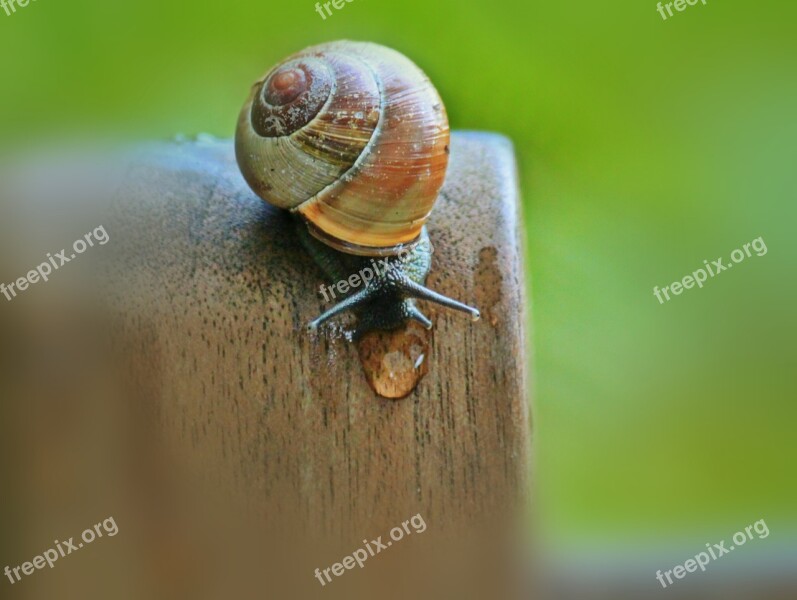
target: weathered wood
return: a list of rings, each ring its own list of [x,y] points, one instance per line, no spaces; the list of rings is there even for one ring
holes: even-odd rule
[[[526,379],[524,289],[516,173],[510,142],[496,134],[454,133],[448,177],[428,227],[435,250],[428,287],[481,309],[481,321],[418,301],[435,326],[430,332],[413,325],[404,331],[370,337],[357,345],[346,340],[341,322],[309,335],[304,326],[327,307],[317,290],[328,282],[298,242],[289,216],[266,205],[249,190],[238,171],[230,142],[210,140],[155,145],[130,173],[107,227],[112,239],[112,271],[105,275],[119,321],[114,332],[130,372],[136,416],[125,427],[139,465],[131,475],[146,501],[139,507],[142,536],[150,540],[161,588],[171,597],[220,598],[213,581],[234,598],[233,590],[258,589],[262,598],[358,598],[367,593],[383,597],[500,597],[510,574],[502,563],[512,529],[519,528],[527,484],[529,435]],[[378,536],[388,541],[389,531],[418,514],[428,527],[323,587],[314,576]],[[407,398],[392,401],[375,394],[365,374],[386,394],[420,378]]]

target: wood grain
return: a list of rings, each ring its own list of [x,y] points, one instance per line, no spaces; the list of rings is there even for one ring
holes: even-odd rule
[[[381,597],[482,597],[481,590],[497,593],[509,580],[501,548],[509,552],[512,531],[518,529],[526,495],[530,430],[527,407],[524,280],[516,173],[511,143],[496,134],[454,133],[448,177],[428,226],[435,251],[428,287],[478,307],[484,317],[478,322],[421,301],[418,306],[434,321],[433,331],[407,334],[424,336],[426,374],[406,399],[390,400],[377,396],[366,380],[364,367],[389,380],[391,353],[365,352],[344,338],[345,322],[308,334],[304,326],[325,308],[318,286],[330,283],[297,243],[289,216],[266,205],[249,190],[237,169],[231,142],[212,140],[154,145],[131,171],[108,228],[113,238],[113,273],[107,275],[119,320],[115,335],[123,341],[132,376],[140,426],[151,448],[141,455],[144,492],[168,517],[151,526],[153,545],[201,566],[206,546],[177,530],[180,519],[202,503],[203,529],[230,540],[209,542],[227,563],[254,565],[241,576],[270,597],[357,597],[377,591]],[[346,555],[419,513],[428,527],[322,588],[312,571],[335,564]],[[234,516],[249,524],[257,551],[248,552],[234,525],[217,526]],[[181,568],[163,568],[164,587],[177,598]],[[195,577],[233,577],[217,563],[215,569],[195,568]],[[191,598],[215,597],[210,583],[191,592]],[[254,571],[267,583],[254,584]]]

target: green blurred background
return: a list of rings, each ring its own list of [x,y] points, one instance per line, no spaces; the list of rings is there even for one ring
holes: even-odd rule
[[[308,45],[341,38],[375,41],[401,50],[426,70],[444,97],[453,128],[498,131],[515,141],[521,172],[533,323],[532,371],[537,514],[544,540],[567,547],[584,547],[589,541],[646,539],[661,543],[695,538],[699,547],[765,517],[774,537],[793,536],[797,522],[795,367],[795,207],[797,138],[796,7],[781,0],[708,0],[663,22],[652,0],[552,1],[355,0],[323,21],[310,0],[201,2],[138,0],[38,0],[9,18],[0,11],[0,150],[13,153],[36,139],[103,130],[142,139],[205,132],[229,138],[250,83],[281,57]],[[762,235],[769,251],[660,306],[651,288],[669,284]]]

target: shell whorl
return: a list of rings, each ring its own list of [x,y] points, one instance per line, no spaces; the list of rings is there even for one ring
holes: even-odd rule
[[[322,61],[309,59],[302,61],[291,61],[274,70],[263,82],[259,91],[253,99],[251,113],[251,126],[258,135],[267,138],[279,137],[290,134],[304,127],[317,115],[328,99],[332,90],[333,80],[329,70]]]
[[[445,109],[438,93],[421,70],[400,53],[372,43],[336,42],[313,47],[288,57],[254,85],[240,115],[236,135],[236,154],[243,176],[258,195],[271,204],[300,214],[311,226],[311,230],[324,242],[343,251],[364,254],[390,253],[395,246],[416,240],[442,185],[448,160],[449,128]]]

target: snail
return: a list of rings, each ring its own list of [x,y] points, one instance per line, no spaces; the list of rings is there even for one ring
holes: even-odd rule
[[[311,331],[329,319],[351,309],[357,317],[354,339],[373,329],[393,330],[414,319],[429,330],[433,324],[415,305],[416,298],[426,300],[479,317],[478,310],[424,287],[431,265],[432,248],[425,225],[442,186],[448,162],[450,133],[446,111],[440,96],[423,71],[401,53],[374,43],[339,41],[310,47],[286,58],[255,83],[241,111],[236,128],[235,153],[243,177],[254,192],[269,204],[290,211],[296,218],[296,230],[303,247],[334,282],[371,269],[372,275],[360,288],[309,323]]]

